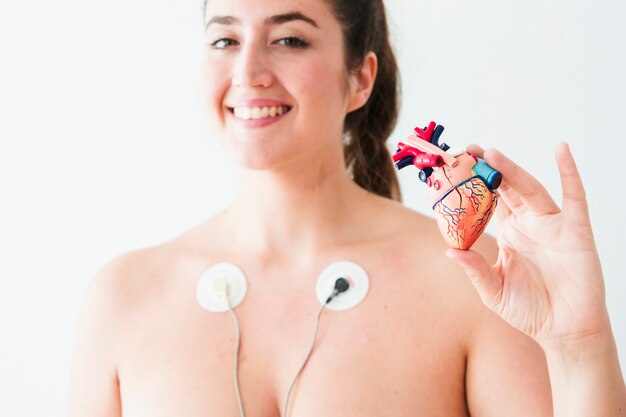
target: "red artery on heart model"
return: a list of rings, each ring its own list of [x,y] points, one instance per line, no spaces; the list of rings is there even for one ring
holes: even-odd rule
[[[410,165],[418,167],[420,180],[428,185],[428,196],[433,208],[438,225],[444,239],[451,247],[463,250],[469,249],[484,231],[496,208],[498,195],[495,190],[499,187],[502,177],[500,173],[492,168],[483,160],[472,155],[468,152],[451,148],[444,143],[439,144],[439,139],[445,127],[431,122],[426,128],[415,128],[413,133],[403,142],[399,142],[393,160],[399,170]]]

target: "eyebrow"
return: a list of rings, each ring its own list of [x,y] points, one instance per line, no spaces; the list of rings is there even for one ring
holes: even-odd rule
[[[275,25],[282,24],[293,21],[303,21],[317,28],[320,28],[314,20],[300,12],[296,11],[269,17],[264,20],[264,25]],[[205,26],[205,31],[213,23],[227,25],[240,24],[241,20],[233,16],[214,16],[209,20]]]

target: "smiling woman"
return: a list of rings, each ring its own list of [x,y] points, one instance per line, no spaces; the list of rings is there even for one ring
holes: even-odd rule
[[[205,7],[204,94],[213,131],[238,165],[241,186],[236,200],[228,209],[161,245],[126,253],[108,263],[93,279],[85,297],[74,360],[70,416],[190,416],[330,416],[550,416],[554,392],[555,415],[616,415],[624,390],[603,298],[602,275],[590,228],[580,180],[567,146],[559,147],[558,160],[566,202],[562,212],[536,180],[496,150],[473,149],[503,174],[499,218],[503,226],[497,242],[486,236],[476,244],[478,252],[447,252],[469,275],[445,258],[446,249],[433,220],[402,207],[391,158],[384,145],[397,119],[397,68],[389,43],[383,3],[377,0],[209,0]],[[369,278],[369,289],[362,303],[344,311],[330,311],[323,315],[311,358],[305,355],[315,314],[321,308],[314,293],[319,274],[340,259],[360,265]],[[198,281],[212,266],[226,262],[238,266],[247,282],[245,299],[235,308],[242,344],[235,349],[229,314],[207,313],[195,300]],[[602,400],[596,414],[582,406],[569,410],[567,400],[590,395]],[[283,403],[305,358],[306,366],[286,408]],[[242,394],[240,410],[233,385],[235,381]],[[588,359],[599,352],[604,360],[594,364]],[[567,377],[573,370],[582,377],[573,383]],[[235,377],[231,372],[233,360],[239,365]]]
[[[319,2],[309,16],[286,5],[284,13],[259,17],[259,30],[256,34],[245,32],[240,18],[235,15],[220,14],[219,2],[210,2],[205,6],[207,46],[221,52],[207,53],[206,83],[213,86],[216,80],[230,76],[232,84],[250,82],[244,78],[247,74],[236,74],[231,71],[246,70],[244,59],[255,59],[262,66],[276,66],[280,68],[269,68],[265,75],[274,74],[285,89],[315,89],[317,95],[304,95],[304,99],[312,100],[311,106],[297,107],[303,111],[316,108],[318,118],[310,123],[324,125],[335,118],[334,131],[320,137],[333,137],[337,146],[337,130],[339,125],[345,143],[344,150],[346,165],[357,184],[380,195],[400,199],[399,188],[385,143],[395,124],[397,117],[397,66],[389,44],[384,9],[381,2],[369,2],[336,2],[331,5],[333,15],[321,14],[319,24],[313,16],[319,15],[316,8],[329,8],[325,2]],[[270,117],[271,108],[277,106],[276,114],[288,113],[293,107],[271,98],[269,102],[244,103],[240,107],[231,106],[227,109],[241,120],[257,120],[245,122],[246,126],[266,126],[278,121],[261,117],[265,106]],[[327,94],[331,91],[342,91],[347,94],[358,94],[357,98],[344,95],[345,103],[327,103],[325,99],[342,99],[341,95]],[[291,85],[292,81],[281,73],[289,73],[292,79],[298,79],[299,85]],[[279,94],[278,87],[274,86],[264,93]],[[261,85],[269,86],[274,80],[262,79]],[[254,52],[255,56],[246,57],[248,51]],[[215,94],[214,90],[209,90],[207,96]],[[234,97],[226,97],[226,102],[234,100]],[[361,13],[354,15],[355,6]],[[263,72],[263,67],[254,70]],[[364,69],[370,73],[360,73]]]

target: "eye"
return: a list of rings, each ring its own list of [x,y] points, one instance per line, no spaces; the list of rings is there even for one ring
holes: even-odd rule
[[[292,36],[288,37],[282,38],[274,42],[276,44],[286,46],[292,48],[301,48],[301,49],[305,48],[309,46],[309,43],[303,39],[295,36]]]
[[[221,38],[211,43],[211,46],[215,49],[225,49],[231,46],[237,45],[239,43],[238,42],[232,39],[228,38]]]

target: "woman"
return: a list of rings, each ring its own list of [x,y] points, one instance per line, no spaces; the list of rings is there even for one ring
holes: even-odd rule
[[[313,293],[318,274],[331,262],[344,258],[364,266],[370,278],[370,292],[358,308],[324,314],[315,348],[289,408],[289,416],[413,416],[550,416],[597,416],[618,416],[625,408],[624,387],[605,304],[602,274],[591,231],[581,182],[566,144],[556,148],[564,195],[562,211],[536,180],[496,150],[470,149],[505,175],[500,191],[498,242],[485,237],[473,252],[447,251],[433,220],[410,211],[392,199],[400,196],[385,143],[396,119],[396,65],[389,45],[382,1],[371,0],[293,1],[210,0],[205,8],[207,45],[205,75],[206,97],[214,130],[240,168],[241,189],[233,206],[169,242],[120,256],[106,265],[92,281],[84,300],[76,348],[70,404],[70,416],[236,416],[238,411],[232,384],[233,330],[229,315],[206,313],[194,299],[198,279],[207,268],[219,262],[231,262],[245,271],[249,295],[236,309],[243,337],[239,357],[239,379],[246,416],[285,416],[284,399],[310,342],[311,329],[319,304]],[[445,255],[464,268],[470,280]]]

